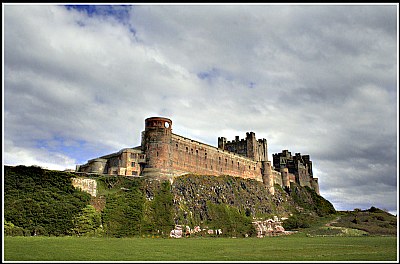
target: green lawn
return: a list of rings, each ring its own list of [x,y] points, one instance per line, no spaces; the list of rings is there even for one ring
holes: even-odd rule
[[[186,239],[116,238],[88,238],[66,237],[4,237],[4,261],[11,261],[397,261],[397,237],[310,237],[291,235],[293,236],[258,238],[194,238]]]

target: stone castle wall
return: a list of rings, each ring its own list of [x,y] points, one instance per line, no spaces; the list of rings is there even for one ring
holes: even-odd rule
[[[97,183],[95,179],[81,178],[72,178],[72,185],[76,188],[78,188],[90,194],[91,196],[96,197],[97,193]]]
[[[258,162],[242,156],[238,154],[227,151],[187,138],[172,133],[172,121],[166,118],[161,118],[147,118],[145,124],[145,131],[142,132],[142,151],[146,153],[146,164],[142,174],[145,176],[159,176],[167,178],[189,173],[211,175],[228,175],[258,180],[262,182],[262,164]]]
[[[319,193],[318,180],[312,177],[312,164],[307,154],[302,156],[298,153],[294,156],[286,150],[282,153],[273,155],[274,167],[278,170],[274,170],[268,158],[267,143],[266,139],[256,140],[254,132],[247,132],[245,139],[239,140],[238,135],[233,141],[228,141],[223,137],[218,138],[218,148],[172,133],[172,122],[169,118],[157,117],[150,117],[145,120],[145,129],[142,133],[141,146],[134,148],[128,148],[115,153],[91,160],[85,165],[77,166],[77,172],[108,174],[131,176],[140,176],[171,180],[175,177],[190,173],[216,176],[223,175],[252,179],[263,182],[270,192],[274,194],[274,183],[288,188],[291,182],[296,182],[303,186],[309,186]]]
[[[262,181],[261,172],[261,163],[246,158],[234,153],[230,152],[202,143],[174,134],[172,134],[171,141],[171,152],[170,161],[172,170],[209,175],[229,175],[239,177],[255,179],[255,180]]]

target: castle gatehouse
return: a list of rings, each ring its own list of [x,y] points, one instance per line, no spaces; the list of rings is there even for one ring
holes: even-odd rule
[[[89,173],[98,174],[150,177],[161,179],[169,179],[190,173],[195,174],[220,176],[225,175],[253,179],[264,183],[270,193],[274,195],[274,185],[278,184],[283,187],[290,187],[290,182],[295,182],[303,186],[308,186],[313,189],[319,194],[318,179],[313,177],[311,161],[309,155],[301,155],[297,153],[293,157],[288,150],[283,150],[282,153],[273,154],[273,165],[268,159],[268,147],[266,138],[257,140],[253,132],[247,132],[245,138],[240,140],[238,135],[233,141],[228,141],[223,137],[218,137],[218,147],[213,146],[172,133],[172,120],[162,117],[150,117],[145,120],[145,128],[141,136],[141,145],[133,148],[125,148],[117,152],[89,160],[86,164],[76,166],[76,173]]]

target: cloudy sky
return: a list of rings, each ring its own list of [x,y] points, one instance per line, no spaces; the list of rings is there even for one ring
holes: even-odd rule
[[[173,120],[173,133],[216,146],[219,135],[231,140],[237,135],[244,139],[246,132],[253,131],[257,138],[266,138],[269,145],[269,158],[286,148],[293,153],[309,154],[313,163],[315,177],[319,178],[321,195],[333,203],[337,210],[367,209],[373,206],[397,213],[398,133],[398,5],[164,5],[108,6],[14,5],[6,4],[3,8],[3,165],[38,165],[46,168],[63,170],[124,148],[140,146],[140,134],[144,127],[144,118],[161,115]]]

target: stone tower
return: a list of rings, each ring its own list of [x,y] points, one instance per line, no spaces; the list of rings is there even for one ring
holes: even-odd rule
[[[246,135],[247,153],[247,157],[254,160],[259,160],[258,153],[257,143],[254,132],[247,132]]]
[[[171,166],[172,168],[171,151],[172,121],[170,119],[161,117],[150,117],[145,120],[145,131],[142,132],[142,144],[141,146],[142,150],[146,155],[146,163],[145,167],[143,171],[143,176],[155,177],[167,179],[171,176]]]
[[[275,190],[274,187],[274,177],[273,175],[270,161],[263,161],[261,162],[262,166],[262,179],[265,186],[271,195],[274,195]]]
[[[280,170],[282,178],[282,187],[290,188],[290,184],[288,168],[284,167],[281,167]]]

